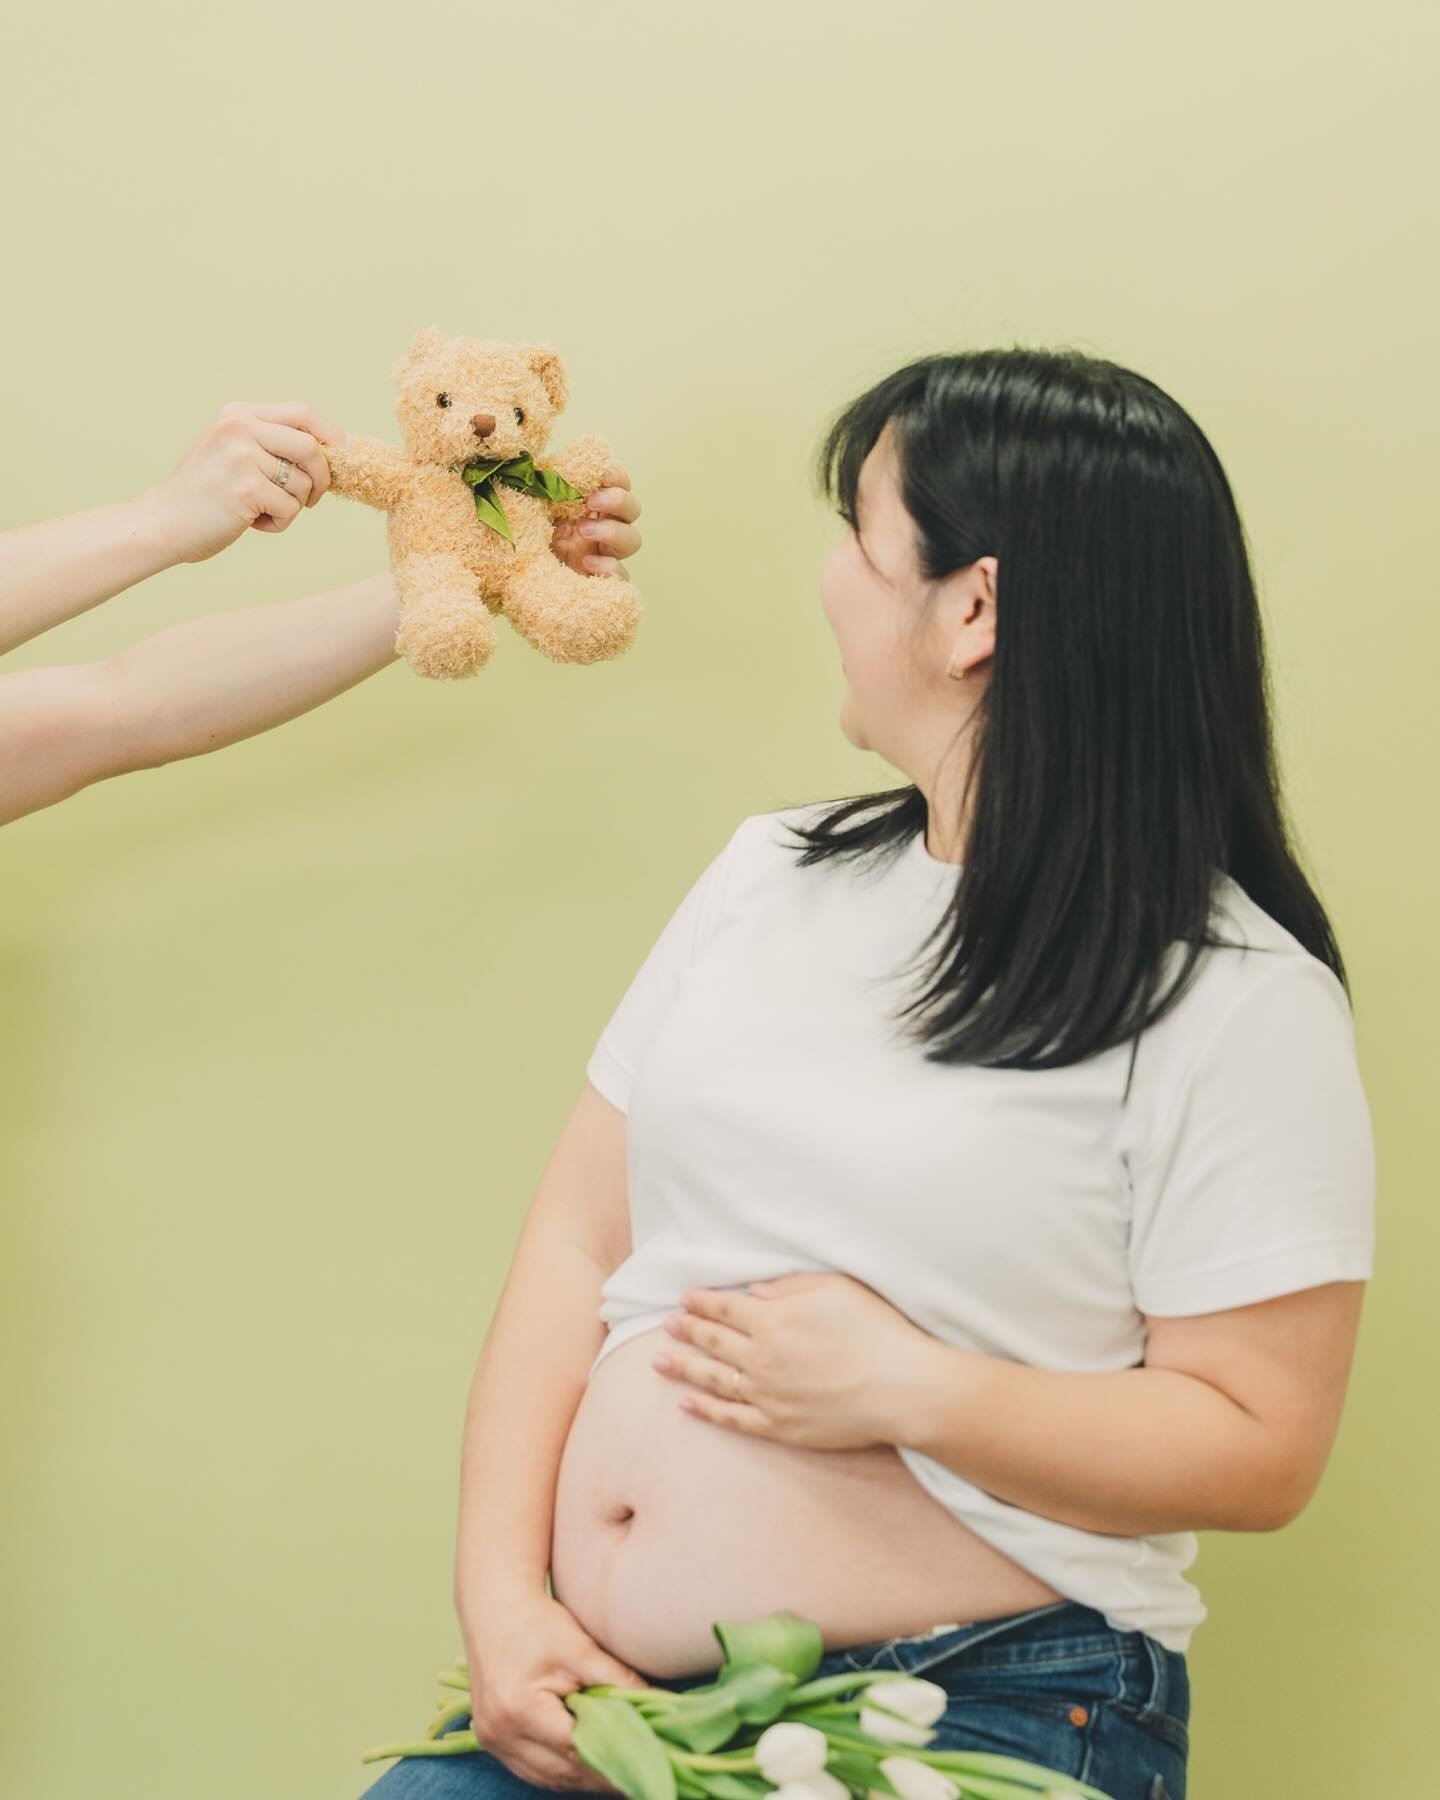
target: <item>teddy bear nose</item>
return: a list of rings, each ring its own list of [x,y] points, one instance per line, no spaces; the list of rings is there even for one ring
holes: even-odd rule
[[[472,416],[472,426],[477,437],[484,437],[494,431],[496,423],[494,415],[486,414],[477,414]]]

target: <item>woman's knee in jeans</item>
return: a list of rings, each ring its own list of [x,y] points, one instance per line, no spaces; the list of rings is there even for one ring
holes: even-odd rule
[[[533,1796],[554,1793],[521,1780],[494,1756],[482,1751],[451,1757],[428,1756],[402,1758],[395,1762],[358,1800],[532,1800]]]

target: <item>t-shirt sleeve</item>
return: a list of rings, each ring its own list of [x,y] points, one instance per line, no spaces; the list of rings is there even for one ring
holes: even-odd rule
[[[1287,956],[1279,969],[1265,972],[1212,1031],[1131,1176],[1133,1208],[1129,1249],[1132,1291],[1139,1311],[1159,1316],[1196,1314],[1242,1306],[1327,1282],[1371,1277],[1374,1245],[1375,1163],[1369,1108],[1359,1074],[1349,1002],[1337,976],[1316,958]]]
[[[669,918],[602,1031],[586,1065],[585,1074],[593,1086],[621,1111],[627,1111],[631,1084],[641,1060],[678,991],[681,978],[698,953],[712,926],[728,868],[744,823],[700,873]]]

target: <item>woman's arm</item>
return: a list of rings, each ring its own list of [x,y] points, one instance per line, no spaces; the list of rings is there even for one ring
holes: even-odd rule
[[[230,402],[195,441],[172,473],[136,498],[0,533],[0,655],[176,563],[205,560],[251,527],[273,533],[284,530],[305,506],[314,505],[329,486],[328,464],[319,444],[343,440],[343,435],[300,402],[255,403]],[[284,490],[273,481],[283,459],[293,464]]]
[[[341,588],[269,606],[214,615],[168,628],[111,658],[94,663],[27,670],[0,678],[0,824],[47,806],[101,779],[215,750],[280,724],[329,700],[392,662],[399,601],[392,579],[384,573]]]
[[[1108,1372],[1050,1370],[968,1350],[931,1335],[865,1283],[836,1271],[804,1271],[748,1284],[748,1291],[692,1288],[666,1324],[676,1343],[651,1361],[682,1388],[681,1408],[733,1430],[819,1449],[859,1448],[881,1443],[917,1450],[1005,1502],[1084,1530],[1130,1537],[1207,1529],[1277,1530],[1298,1515],[1317,1486],[1334,1440],[1355,1345],[1364,1281],[1331,1281],[1261,1302],[1195,1315],[1148,1317],[1144,1364]]]
[[[1149,1318],[1145,1365],[1108,1373],[1049,1371],[984,1356],[924,1336],[896,1391],[894,1441],[920,1450],[1004,1501],[1090,1531],[1139,1536],[1191,1530],[1267,1531],[1281,1528],[1303,1511],[1323,1472],[1337,1430],[1358,1330],[1364,1282],[1340,1280],[1228,1311],[1193,1316]]]
[[[550,1561],[556,1483],[564,1444],[606,1329],[598,1318],[601,1283],[630,1252],[624,1115],[586,1081],[537,1184],[471,1383],[462,1443],[459,1516],[454,1569],[454,1600],[467,1646],[492,1605],[544,1594]]]

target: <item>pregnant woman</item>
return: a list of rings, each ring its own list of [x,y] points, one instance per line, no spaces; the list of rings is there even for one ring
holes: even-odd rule
[[[841,727],[909,777],[898,789],[745,817],[673,913],[597,1041],[581,1091],[540,1180],[474,1378],[466,1420],[455,1580],[481,1754],[400,1760],[373,1785],[375,1800],[521,1800],[536,1789],[609,1789],[573,1752],[563,1694],[593,1682],[696,1684],[719,1667],[711,1623],[790,1608],[821,1627],[828,1671],[863,1666],[922,1673],[952,1696],[934,1745],[1022,1755],[1125,1800],[1184,1800],[1189,1732],[1188,1642],[1206,1610],[1186,1575],[1201,1530],[1274,1531],[1295,1517],[1317,1487],[1338,1423],[1373,1247],[1374,1161],[1343,966],[1328,919],[1287,842],[1272,752],[1260,615],[1231,489],[1207,439],[1177,402],[1134,372],[1076,352],[1017,349],[925,357],[881,381],[838,415],[821,452],[821,475],[849,528],[824,569],[820,594],[848,676]]]

